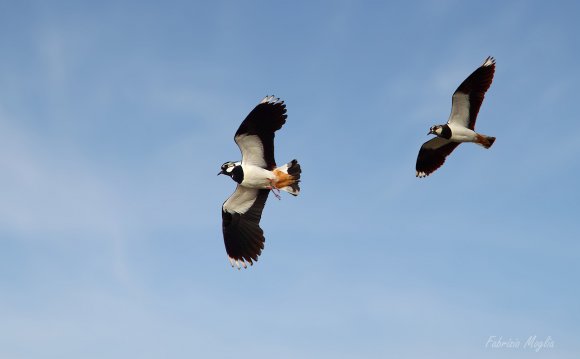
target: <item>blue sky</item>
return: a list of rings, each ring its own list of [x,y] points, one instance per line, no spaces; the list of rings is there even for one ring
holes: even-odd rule
[[[580,124],[577,114],[580,48],[577,2],[487,1],[421,1],[393,3],[354,1],[284,3],[257,1],[169,2],[117,1],[85,2],[0,2],[0,358],[229,358],[237,355],[258,358],[577,358],[580,348],[579,237]],[[246,114],[267,94],[277,95],[287,102],[289,120],[276,137],[276,156],[279,164],[297,157],[304,170],[301,196],[270,197],[262,219],[267,245],[258,263],[245,272],[230,269],[221,237],[220,206],[235,188],[231,179],[215,176],[223,162],[240,158],[232,136]],[[452,91],[490,54],[497,59],[496,75],[479,114],[477,130],[498,137],[490,151],[468,143],[458,148],[441,169],[426,179],[415,179],[415,158],[430,126],[448,120]],[[490,348],[489,337],[525,341],[536,334],[538,341],[550,336],[555,346],[536,352],[528,348]]]

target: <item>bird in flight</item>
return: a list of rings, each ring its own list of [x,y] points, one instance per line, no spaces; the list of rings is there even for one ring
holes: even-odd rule
[[[287,116],[285,102],[273,96],[266,96],[248,115],[241,124],[234,136],[234,140],[240,149],[242,156],[241,161],[229,161],[222,164],[220,173],[231,177],[237,184],[236,191],[222,204],[222,230],[227,254],[232,267],[246,267],[256,261],[264,247],[265,238],[259,224],[266,200],[271,191],[280,200],[280,190],[287,192],[295,196],[301,191],[299,186],[301,171],[300,165],[295,159],[277,168],[274,156],[274,142],[275,132],[281,128],[286,121]]]
[[[426,177],[442,166],[446,158],[461,142],[474,142],[488,149],[494,144],[495,137],[483,135],[475,132],[475,122],[486,92],[489,88],[492,82],[495,70],[495,61],[494,57],[488,57],[481,66],[477,69],[461,83],[452,96],[452,109],[447,124],[431,126],[429,133],[437,136],[421,145],[416,164],[416,177]]]

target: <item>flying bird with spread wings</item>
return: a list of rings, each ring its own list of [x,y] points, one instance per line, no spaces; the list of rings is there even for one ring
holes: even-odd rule
[[[271,191],[280,200],[280,189],[297,197],[300,191],[299,185],[301,172],[300,166],[295,159],[277,168],[274,156],[274,142],[275,132],[283,126],[287,117],[285,103],[275,96],[266,96],[248,115],[243,121],[235,134],[234,139],[240,150],[242,155],[241,161],[229,161],[223,164],[219,173],[231,177],[237,184],[236,191],[222,204],[222,230],[227,254],[231,265],[238,268],[242,267],[246,268],[248,263],[252,265],[257,260],[263,249],[265,240],[260,224],[261,216],[268,196]]]
[[[460,144],[464,142],[474,142],[488,149],[494,144],[495,137],[483,135],[475,132],[475,122],[486,92],[489,88],[493,80],[495,69],[495,61],[494,57],[488,57],[481,66],[477,69],[461,83],[452,96],[452,109],[447,124],[431,126],[429,133],[437,136],[421,145],[416,164],[416,177],[426,177],[443,165],[447,156]]]

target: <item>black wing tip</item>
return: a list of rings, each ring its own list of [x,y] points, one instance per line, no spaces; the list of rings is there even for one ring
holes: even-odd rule
[[[246,117],[234,135],[234,141],[238,135],[247,134],[254,135],[256,134],[261,136],[262,140],[266,139],[269,143],[274,132],[278,130],[286,123],[287,115],[286,103],[273,95],[267,95],[262,99]]]
[[[416,178],[423,178],[428,176],[444,165],[447,157],[460,143],[447,141],[449,142],[437,145],[437,141],[441,141],[440,137],[434,137],[434,138],[424,143],[420,148],[416,164]],[[430,144],[432,146],[438,146],[433,148],[429,148]]]
[[[282,110],[282,113],[278,115],[285,121],[287,118],[287,111],[285,102],[279,98],[274,96],[275,95],[267,95],[260,101],[259,105],[268,105],[273,106]]]
[[[232,266],[247,268],[247,265],[253,265],[253,262],[257,261],[263,250],[265,241],[264,233],[259,224],[261,218],[261,214],[270,191],[265,189],[257,191],[257,196],[252,206],[243,213],[238,213],[233,209],[228,209],[235,212],[229,212],[222,204],[222,230],[226,252]]]
[[[496,62],[495,58],[492,56],[488,56],[485,60],[481,67],[484,67],[495,66]]]
[[[226,246],[226,250],[228,257],[230,263],[232,267],[236,267],[239,269],[242,267],[247,269],[248,265],[252,266],[254,262],[257,262],[260,255],[264,247],[264,238],[262,235],[261,238],[255,238],[255,241],[252,243],[245,242],[247,243],[242,244],[242,248],[237,248],[237,251],[231,250]],[[235,251],[237,253],[232,253]]]
[[[433,172],[430,172],[426,170],[416,170],[416,177],[419,178],[424,178],[430,175]]]
[[[445,159],[444,158],[442,164],[435,163],[435,161],[432,162],[427,164],[423,163],[420,167],[417,163],[416,170],[416,177],[419,178],[425,178],[429,176],[435,172],[441,167],[442,167],[445,161]]]
[[[284,101],[274,95],[266,95],[260,102],[260,104],[264,104],[264,103],[276,105],[276,104],[283,105],[284,105]]]
[[[246,268],[253,265],[254,262],[257,262],[260,255],[264,247],[264,238],[262,235],[261,238],[254,238],[253,243],[249,243],[252,241],[245,241],[245,243],[240,242],[237,245],[231,246],[226,245],[226,252],[230,263],[232,267],[237,267],[239,270],[241,267]]]
[[[249,263],[249,266],[253,266],[253,262],[252,259],[239,258],[235,258],[228,255],[228,257],[230,264],[232,268],[236,268],[236,266],[239,271],[242,268],[247,269]],[[257,259],[254,260],[257,261]]]

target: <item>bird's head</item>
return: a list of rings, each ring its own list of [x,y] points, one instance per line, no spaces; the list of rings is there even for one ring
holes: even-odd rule
[[[241,162],[237,161],[239,162],[227,161],[229,162],[225,162],[221,167],[221,171],[217,175],[223,174],[228,176],[232,178],[235,182],[240,183],[243,181],[243,170],[241,166]]]
[[[433,125],[435,126],[431,126],[429,131],[428,134],[428,135],[433,134],[438,136],[442,135],[442,126],[440,125]]]
[[[234,169],[237,165],[238,166],[242,164],[239,162],[227,161],[229,162],[225,162],[221,167],[221,171],[218,174],[218,175],[222,174],[227,175],[231,177]]]

